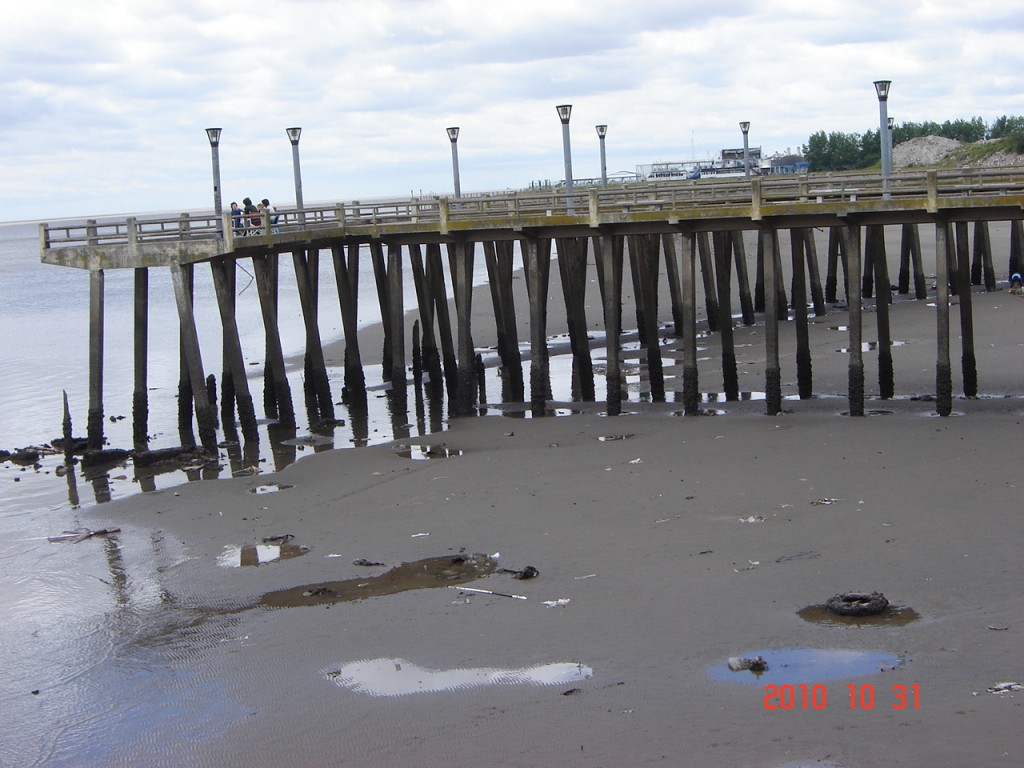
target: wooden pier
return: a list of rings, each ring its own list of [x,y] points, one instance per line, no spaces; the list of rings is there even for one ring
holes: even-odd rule
[[[213,451],[217,421],[193,313],[192,279],[196,264],[210,264],[222,326],[221,421],[233,424],[235,409],[246,440],[256,436],[256,415],[235,318],[237,260],[251,260],[265,331],[264,415],[286,426],[296,423],[279,332],[278,272],[281,254],[291,253],[305,331],[305,400],[308,411],[326,425],[336,418],[318,324],[320,256],[325,251],[332,257],[345,342],[343,401],[355,407],[366,399],[364,364],[357,337],[358,270],[373,269],[385,335],[382,369],[395,397],[405,398],[408,364],[403,272],[411,269],[417,305],[411,364],[415,377],[424,371],[447,388],[452,414],[472,414],[478,399],[478,365],[470,322],[474,257],[479,247],[486,263],[506,397],[543,415],[550,397],[546,312],[552,253],[557,254],[579,400],[597,400],[584,302],[588,267],[597,271],[606,341],[606,409],[619,414],[624,391],[620,344],[623,278],[627,264],[636,302],[636,322],[654,401],[666,397],[658,339],[660,323],[669,319],[682,342],[684,413],[699,413],[697,300],[703,294],[709,331],[721,334],[723,387],[727,400],[739,398],[733,331],[733,296],[738,297],[743,325],[764,322],[766,412],[782,411],[781,355],[795,355],[800,399],[814,396],[807,333],[809,311],[820,317],[838,297],[840,269],[849,310],[849,414],[863,416],[862,298],[876,296],[880,398],[894,396],[888,308],[891,297],[883,228],[900,226],[901,249],[897,291],[925,299],[926,284],[919,226],[934,226],[937,317],[936,408],[941,416],[952,413],[949,293],[959,295],[964,396],[978,394],[970,295],[972,283],[993,291],[1004,267],[994,264],[988,223],[1011,222],[1006,275],[1023,268],[1024,171],[1018,169],[966,170],[899,173],[884,188],[878,175],[822,175],[666,182],[577,190],[570,201],[559,189],[464,197],[340,204],[264,213],[259,225],[235,229],[231,216],[195,215],[40,226],[41,261],[90,271],[88,439],[93,448],[103,444],[103,362],[104,272],[131,268],[135,274],[135,443],[143,450],[147,431],[148,269],[170,270],[180,322],[179,428],[190,434],[193,406],[201,445]],[[512,288],[516,242],[528,291],[530,363],[528,400]],[[789,300],[783,284],[779,232],[789,230],[792,281]],[[779,322],[787,320],[791,298],[797,349],[780,350]],[[812,227],[829,231],[824,286]],[[757,231],[753,292],[742,232]],[[457,327],[452,331],[445,281],[453,286]],[[659,289],[670,295],[670,308],[658,307]]]

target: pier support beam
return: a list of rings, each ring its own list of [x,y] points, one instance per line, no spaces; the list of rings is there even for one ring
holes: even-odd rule
[[[696,248],[696,237],[691,230],[673,236],[673,241],[680,256],[683,318],[683,389],[684,411],[686,415],[698,415],[700,411],[700,399],[698,378],[696,312],[695,260]]]
[[[730,240],[735,262],[737,283],[741,307],[742,321],[745,326],[753,326],[756,321],[753,303],[751,295],[745,247],[742,231],[734,230],[729,233]]]
[[[89,321],[89,407],[87,421],[87,447],[91,450],[100,450],[104,444],[103,421],[104,310],[104,290],[105,278],[103,270],[92,270],[89,274],[90,300]]]
[[[798,394],[801,399],[809,399],[813,395],[812,372],[809,337],[806,279],[804,264],[805,260],[807,239],[808,230],[794,229],[790,231],[792,275],[792,299],[794,308],[795,326],[797,345],[796,355]]]
[[[223,257],[211,261],[211,270],[222,324],[223,358],[225,369],[224,380],[230,377],[234,385],[230,393],[226,387],[222,388],[223,407],[221,412],[229,414],[231,406],[227,399],[234,397],[244,438],[247,443],[258,443],[258,432],[254,406],[247,378],[244,359],[239,336],[235,310],[234,283],[235,267],[233,259]],[[227,429],[228,422],[225,418],[224,424]]]
[[[546,331],[548,286],[550,265],[550,241],[526,238],[521,243],[525,257],[524,262],[527,275],[527,283],[530,307],[531,361],[530,381],[531,385],[531,410],[533,415],[539,417],[545,415],[547,401],[550,396],[550,383]]]
[[[343,245],[332,247],[332,255],[340,312],[342,320],[345,344],[344,353],[344,400],[348,403],[350,398],[357,398],[360,392],[365,399],[365,377],[361,361],[358,338],[358,268],[359,244],[350,244],[347,262]]]
[[[206,451],[216,455],[217,445],[215,424],[216,415],[207,395],[205,374],[203,368],[198,337],[195,324],[190,287],[190,275],[185,275],[186,271],[180,264],[170,264],[170,272],[179,316],[182,346],[182,352],[187,365],[201,444]]]
[[[766,413],[771,416],[778,415],[781,411],[781,372],[779,358],[779,322],[778,259],[778,233],[774,227],[768,226],[760,231],[759,251],[763,252],[764,278],[766,347],[765,380],[766,402]]]
[[[623,392],[621,364],[621,288],[623,257],[623,238],[606,235],[601,235],[599,247],[603,290],[603,304],[606,335],[606,399],[608,415],[620,415]]]
[[[477,383],[475,372],[475,359],[471,327],[472,278],[474,255],[474,243],[459,241],[455,246],[455,256],[453,260],[456,308],[458,319],[458,383],[455,413],[459,415],[472,415],[476,401]]]
[[[135,268],[134,273],[134,325],[133,329],[134,375],[133,406],[133,445],[136,450],[145,450],[148,444],[148,281],[149,274],[147,268]]]
[[[456,401],[458,394],[458,362],[451,325],[448,296],[445,287],[443,260],[442,261],[440,244],[428,244],[426,251],[426,269],[425,276],[433,298],[435,314],[437,320],[444,370],[444,377],[450,403]]]
[[[317,292],[313,285],[313,272],[312,261],[301,251],[294,251],[292,256],[305,332],[306,351],[304,358],[304,368],[307,379],[307,410],[313,411],[322,422],[333,422],[335,416],[318,323],[318,308]]]
[[[390,347],[391,357],[386,363],[390,368],[390,376],[394,394],[404,399],[407,382],[406,372],[404,310],[404,291],[401,246],[393,243],[388,243],[388,261],[387,265],[388,285],[388,297],[390,312],[391,343]]]
[[[838,303],[837,294],[838,273],[841,262],[844,280],[844,297],[849,303],[849,290],[848,286],[849,272],[844,243],[843,227],[829,227],[829,234],[827,267],[825,289],[825,301],[829,303]]]
[[[713,239],[716,283],[719,310],[718,325],[722,358],[722,369],[724,393],[727,401],[737,401],[739,397],[738,373],[734,339],[731,300],[732,296],[731,285],[732,238],[728,232],[714,232]]]
[[[889,308],[892,302],[892,294],[887,265],[887,257],[884,239],[884,228],[878,224],[867,228],[867,241],[866,252],[873,268],[877,330],[877,346],[879,393],[880,399],[891,399],[894,394],[894,372],[892,356],[892,343],[889,318]]]
[[[978,381],[973,326],[973,310],[970,271],[969,236],[967,222],[957,222],[955,226],[956,244],[957,282],[959,286],[959,309],[961,333],[963,391],[965,396],[971,398],[976,397],[978,393]]]
[[[848,267],[847,278],[848,300],[848,352],[849,356],[848,389],[849,415],[859,417],[864,416],[864,371],[862,347],[862,301],[860,276],[861,264],[861,233],[859,225],[850,225],[843,228],[844,250]]]
[[[974,227],[972,274],[972,284],[984,284],[987,292],[992,292],[996,290],[996,278],[992,256],[989,226],[987,221],[976,221]]]
[[[270,389],[276,403],[276,415],[278,423],[285,428],[295,428],[295,419],[290,388],[285,367],[279,331],[276,295],[276,258],[266,255],[256,255],[252,259],[265,329],[267,377]]]
[[[937,351],[936,372],[936,411],[941,416],[949,416],[952,411],[952,381],[949,348],[950,341],[949,328],[949,278],[948,271],[950,244],[950,224],[945,221],[937,221],[935,234],[936,262]]]
[[[923,267],[919,232],[917,224],[903,224],[901,228],[901,255],[897,289],[899,294],[904,295],[909,293],[911,269],[912,269],[915,289],[915,298],[922,301],[927,295]]]
[[[593,371],[587,329],[585,306],[586,274],[586,262],[587,250],[585,240],[574,238],[559,238],[557,249],[557,256],[573,360],[574,395],[584,402],[593,402],[595,398]]]

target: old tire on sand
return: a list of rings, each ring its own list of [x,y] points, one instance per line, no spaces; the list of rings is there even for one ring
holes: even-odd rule
[[[849,592],[835,595],[829,599],[826,605],[827,609],[834,614],[846,616],[868,616],[880,614],[889,606],[889,600],[880,592],[865,593]]]

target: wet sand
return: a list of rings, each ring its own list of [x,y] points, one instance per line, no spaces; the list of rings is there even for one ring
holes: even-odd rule
[[[422,765],[566,766],[685,765],[995,766],[1012,764],[1024,744],[1020,726],[1024,693],[993,695],[986,688],[1002,681],[1024,682],[1019,659],[1023,629],[1020,461],[1024,418],[1024,299],[974,292],[981,400],[954,399],[954,417],[938,418],[924,395],[934,392],[935,310],[925,302],[900,302],[892,314],[897,399],[867,402],[868,417],[846,418],[845,312],[834,309],[811,325],[816,399],[785,401],[782,415],[766,417],[762,400],[709,404],[719,414],[682,418],[681,403],[628,403],[622,417],[604,418],[601,404],[572,404],[571,418],[460,418],[444,433],[398,442],[441,445],[462,455],[413,461],[389,445],[312,455],[277,474],[183,486],[88,509],[83,525],[121,527],[116,590],[124,598],[111,618],[116,656],[150,670],[154,683],[126,691],[92,691],[84,699],[115,696],[106,716],[122,726],[116,746],[105,752],[99,732],[78,765],[343,766]],[[273,608],[262,601],[273,592],[380,576],[403,562],[474,553],[490,555],[506,568],[536,567],[540,576],[524,581],[496,572],[460,586],[519,595],[524,599],[444,588],[403,590],[362,600]],[[899,659],[896,668],[822,682],[825,700],[781,710],[748,670],[724,680],[710,672],[732,657],[782,648],[875,651]],[[920,615],[916,620],[864,626],[808,621],[797,613],[840,592],[877,590]],[[742,391],[763,391],[764,327],[736,328]],[[283,533],[308,552],[285,560],[235,568],[224,553]],[[721,391],[714,337],[701,364],[701,391]],[[783,396],[796,394],[792,352],[783,357]],[[867,396],[878,391],[873,353],[864,353]],[[849,686],[874,696],[872,707],[851,708]],[[71,733],[98,728],[80,711],[65,726]],[[375,685],[430,689],[404,695],[374,695]],[[556,332],[561,295],[552,286],[550,332]],[[898,693],[915,687],[919,698],[898,710]],[[954,393],[959,385],[959,345],[953,341]],[[489,310],[488,294],[476,291],[474,312]],[[489,342],[483,321],[474,329],[478,347]],[[273,493],[252,492],[273,482],[289,485]],[[788,323],[781,332],[784,351],[794,332]],[[864,341],[875,338],[866,312]],[[360,557],[385,566],[354,565]],[[68,695],[57,686],[43,697]]]

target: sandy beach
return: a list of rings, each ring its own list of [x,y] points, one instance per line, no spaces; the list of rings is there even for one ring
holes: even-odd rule
[[[867,417],[846,417],[846,312],[836,308],[810,324],[816,398],[797,401],[792,322],[782,328],[784,414],[767,417],[760,399],[708,404],[708,415],[683,417],[679,402],[624,404],[624,416],[606,418],[602,404],[552,403],[565,417],[527,418],[521,413],[453,420],[446,432],[363,449],[317,453],[275,474],[190,484],[82,510],[81,525],[121,527],[116,540],[67,545],[67,572],[87,576],[76,595],[114,594],[108,630],[89,653],[132,671],[96,680],[56,672],[51,686],[24,673],[23,692],[6,702],[25,729],[27,764],[110,766],[462,766],[1009,766],[1020,759],[1023,691],[996,694],[987,689],[1001,682],[1022,682],[1022,461],[1024,409],[1024,299],[975,287],[973,297],[981,399],[956,398],[951,418],[935,416],[935,308],[924,301],[898,301],[892,312],[897,398],[879,401],[874,353],[865,351]],[[475,556],[479,569],[538,570],[530,580],[497,571],[471,580],[414,589],[393,567],[430,558],[449,557],[456,572]],[[849,623],[806,609],[848,591],[882,591],[894,607],[882,619]],[[743,391],[763,391],[764,327],[735,328]],[[701,392],[721,391],[720,354],[715,336],[702,341]],[[476,346],[493,343],[487,288],[474,294]],[[727,659],[763,654],[770,668],[763,676],[727,670]],[[843,672],[840,652],[877,652],[854,672]],[[560,292],[553,282],[549,333],[564,325]],[[954,393],[960,393],[958,325],[953,313]],[[378,357],[379,331],[367,333],[363,356]],[[267,597],[289,589],[295,604],[279,608]],[[342,600],[342,591],[364,588],[376,596]],[[875,338],[868,308],[864,340]]]

